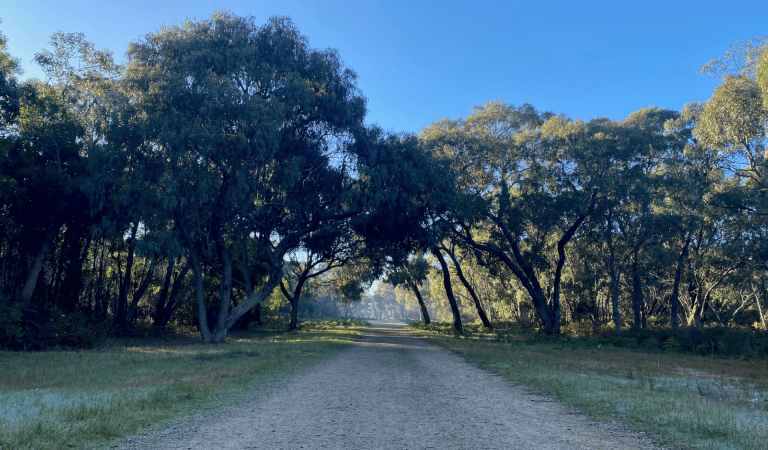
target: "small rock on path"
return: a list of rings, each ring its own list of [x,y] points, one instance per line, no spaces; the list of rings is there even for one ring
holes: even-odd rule
[[[466,362],[463,358],[414,335],[401,323],[373,322],[359,341],[256,401],[230,408],[210,421],[198,420],[195,426],[183,427],[153,438],[149,448],[195,450],[224,449],[516,449],[524,450],[579,449],[662,449],[650,439],[628,429],[620,424],[595,422],[576,410],[568,408],[543,395],[537,394]],[[125,448],[142,448],[141,439]]]

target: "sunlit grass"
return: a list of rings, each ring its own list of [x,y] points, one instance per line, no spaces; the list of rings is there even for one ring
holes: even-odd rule
[[[746,449],[768,448],[768,363],[764,360],[744,360],[661,353],[653,353],[601,345],[593,341],[553,339],[549,342],[527,339],[507,339],[503,342],[483,336],[448,337],[434,332],[427,332],[432,341],[461,354],[468,360],[524,386],[545,391],[565,404],[582,410],[596,418],[604,420],[620,419],[638,428],[652,432],[665,443],[696,449]]]
[[[202,346],[196,336],[173,338],[171,344],[164,344],[152,339],[117,340],[94,350],[25,353],[19,352],[0,352],[0,449],[42,449],[103,448],[111,440],[124,437],[151,427],[158,427],[169,420],[213,407],[212,399],[278,376],[289,375],[313,365],[354,341],[365,325],[360,322],[306,322],[296,331],[286,332],[281,322],[232,334],[225,345]]]

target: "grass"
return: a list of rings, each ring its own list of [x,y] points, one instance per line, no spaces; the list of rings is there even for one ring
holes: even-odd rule
[[[579,409],[599,420],[623,420],[638,429],[652,432],[662,443],[688,449],[749,449],[768,448],[768,362],[764,359],[738,359],[668,353],[660,350],[627,349],[603,344],[598,340],[573,340],[566,337],[533,336],[524,332],[506,333],[503,340],[496,334],[483,334],[479,328],[471,329],[462,337],[453,337],[449,326],[424,327],[413,324],[434,342],[463,356],[468,360],[496,373],[515,383],[546,392],[565,404]]]
[[[245,387],[295,373],[330,356],[356,339],[365,323],[357,321],[306,321],[297,331],[287,332],[282,322],[272,322],[245,332],[233,332],[225,345],[202,346],[196,336],[174,336],[169,339],[146,338],[114,341],[92,350],[29,352],[0,352],[0,449],[46,449],[103,448],[126,437],[221,405],[222,399],[236,400]]]

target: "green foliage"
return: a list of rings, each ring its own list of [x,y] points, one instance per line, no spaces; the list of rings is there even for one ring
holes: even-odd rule
[[[21,341],[23,329],[22,320],[22,311],[21,304],[17,302],[12,302],[6,297],[0,294],[0,348],[17,347]]]
[[[647,351],[651,352],[658,351],[660,344],[659,340],[655,338],[648,338],[650,339],[645,339],[642,343],[642,348]]]
[[[7,39],[0,31],[0,126],[4,126],[9,121],[18,113],[18,100],[17,83],[16,76],[21,73],[19,61],[11,56],[7,51]]]
[[[764,105],[765,108],[768,109],[768,51],[763,51],[757,66],[757,81],[763,91]]]
[[[513,322],[495,322],[493,333],[489,333],[479,325],[468,325],[465,330],[468,337],[476,337],[481,339],[502,342],[524,342],[529,345],[565,343],[578,348],[613,347],[651,353],[662,351],[669,353],[690,354],[731,358],[760,360],[768,359],[768,332],[760,331],[748,331],[732,328],[717,327],[702,329],[695,327],[686,327],[675,330],[662,328],[640,330],[632,329],[624,331],[619,337],[611,333],[593,338],[582,337],[576,338],[566,333],[554,336],[546,334],[544,329],[526,329]],[[449,323],[435,323],[427,325],[416,322],[409,325],[414,328],[435,333],[452,335],[453,331]]]

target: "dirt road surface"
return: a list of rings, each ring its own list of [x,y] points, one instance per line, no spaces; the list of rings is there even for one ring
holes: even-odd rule
[[[579,412],[553,401],[549,396],[537,394],[468,363],[462,358],[410,333],[403,324],[374,322],[356,344],[260,397],[226,409],[214,417],[201,417],[189,424],[155,432],[126,444],[125,449],[180,449],[185,450],[242,449],[540,449],[662,449],[649,438],[630,430],[621,424],[594,422]]]

